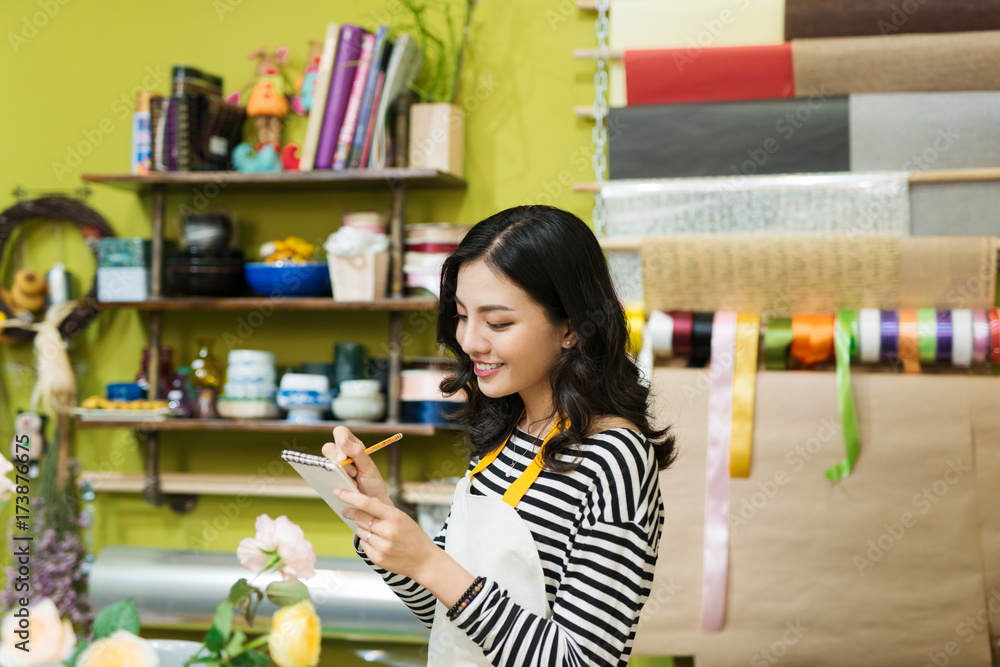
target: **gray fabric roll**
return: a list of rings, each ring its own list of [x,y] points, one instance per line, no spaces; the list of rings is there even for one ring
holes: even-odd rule
[[[942,93],[911,93],[861,94],[849,96],[851,171],[951,169],[999,166],[1000,162],[1000,92],[946,92]]]
[[[965,236],[1000,236],[1000,185],[996,182],[972,182],[968,183],[914,184],[910,185],[911,234],[916,236],[960,235]]]
[[[833,172],[850,170],[847,97],[813,97],[796,99],[717,103],[654,105],[610,109],[609,117],[609,170],[611,179]]]

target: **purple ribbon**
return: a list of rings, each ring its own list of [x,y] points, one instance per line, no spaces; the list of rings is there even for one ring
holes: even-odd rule
[[[881,344],[880,353],[882,361],[891,361],[898,360],[899,330],[899,322],[898,311],[881,310]]]
[[[952,314],[950,310],[937,310],[937,341],[936,362],[941,363],[950,363],[952,358],[952,345],[953,333]]]

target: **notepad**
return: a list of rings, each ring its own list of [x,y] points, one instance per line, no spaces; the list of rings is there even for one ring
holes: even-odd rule
[[[289,450],[283,450],[280,457],[290,464],[309,484],[347,525],[355,532],[358,527],[357,523],[343,516],[343,510],[350,506],[334,496],[332,492],[335,487],[350,491],[357,491],[357,487],[353,479],[345,470],[343,466],[325,457]]]

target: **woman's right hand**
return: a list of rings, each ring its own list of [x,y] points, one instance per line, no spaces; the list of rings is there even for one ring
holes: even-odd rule
[[[393,506],[387,486],[378,469],[370,457],[365,452],[365,445],[344,426],[338,426],[333,429],[334,441],[324,444],[322,451],[323,455],[334,461],[339,462],[347,458],[352,459],[353,463],[344,467],[345,471],[352,477],[358,486],[358,490],[365,495],[379,500],[389,506]]]

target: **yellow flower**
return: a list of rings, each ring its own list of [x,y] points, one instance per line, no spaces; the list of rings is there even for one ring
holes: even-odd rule
[[[314,667],[319,663],[321,635],[321,622],[311,601],[305,600],[280,609],[272,616],[272,629],[268,639],[268,645],[271,659],[280,667]]]
[[[118,630],[107,637],[97,640],[82,653],[76,663],[76,667],[155,667],[160,663],[153,648],[144,640],[125,630]]]

